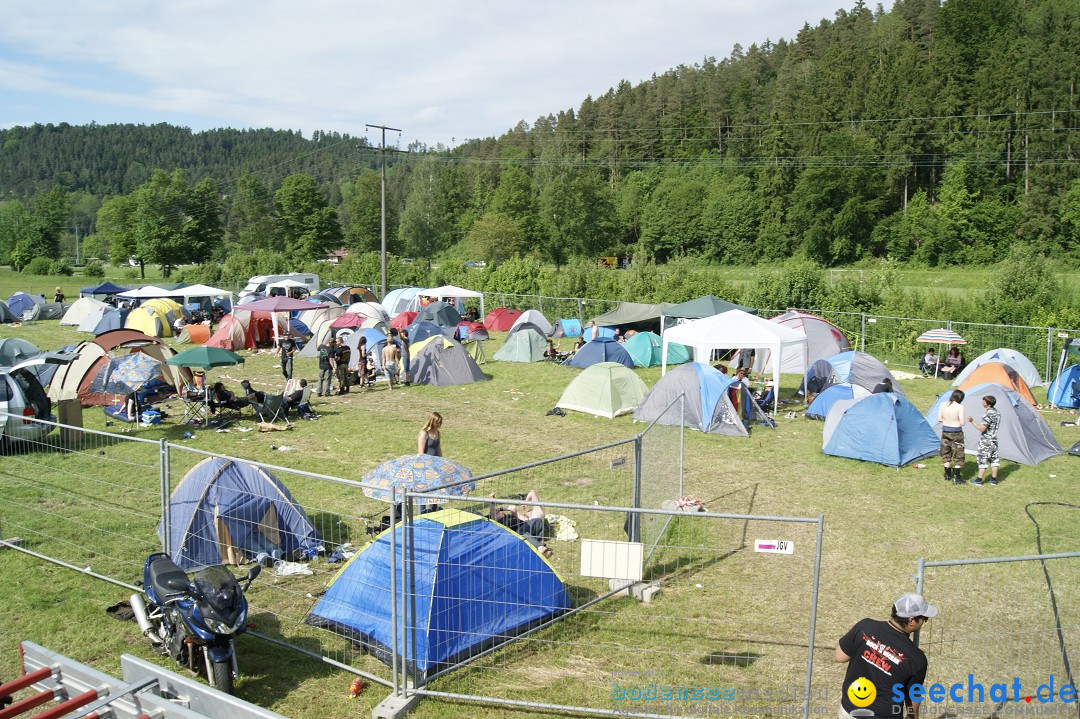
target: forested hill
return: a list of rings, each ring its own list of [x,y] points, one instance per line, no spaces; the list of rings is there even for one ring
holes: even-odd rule
[[[6,196],[29,197],[56,184],[68,191],[85,191],[97,197],[129,193],[148,180],[153,169],[184,169],[191,178],[212,178],[222,183],[235,182],[245,170],[282,166],[278,179],[293,173],[306,173],[327,182],[358,165],[357,147],[367,146],[367,139],[317,131],[307,140],[299,132],[267,129],[251,130],[220,129],[198,132],[166,124],[146,125],[125,124],[74,126],[63,123],[0,130],[0,186]]]
[[[1060,0],[897,0],[888,12],[860,1],[791,39],[766,40],[666,72],[636,85],[626,82],[573,108],[520,124],[501,137],[471,141],[459,147],[394,154],[387,175],[388,238],[391,251],[410,257],[499,261],[525,254],[558,265],[575,258],[619,255],[662,262],[682,256],[726,264],[753,264],[796,256],[830,267],[883,257],[931,265],[994,263],[1019,243],[1047,256],[1080,258],[1080,51],[1080,1]],[[39,126],[0,131],[0,197],[18,199],[0,203],[0,259],[27,260],[75,244],[64,239],[64,227],[88,229],[89,256],[136,257],[163,265],[261,250],[278,254],[280,263],[319,259],[343,244],[358,252],[379,248],[378,153],[356,150],[363,140],[319,133],[310,141],[293,132],[220,130],[196,133],[172,126]],[[144,232],[135,220],[169,203],[176,208],[153,227],[174,226],[172,240]]]

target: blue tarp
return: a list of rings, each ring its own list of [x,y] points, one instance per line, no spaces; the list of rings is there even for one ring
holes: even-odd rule
[[[916,407],[902,396],[894,393],[878,393],[856,400],[838,401],[829,412],[823,434],[823,453],[831,455],[869,461],[890,466],[901,466],[939,452],[940,441],[932,428]]]
[[[414,679],[422,678],[498,644],[571,608],[570,595],[550,564],[523,537],[486,518],[459,510],[444,510],[420,516],[412,525],[413,556],[411,580],[402,575],[403,562],[397,561],[396,596],[390,566],[391,532],[399,549],[405,542],[402,525],[382,533],[376,540],[359,551],[338,574],[306,620],[309,624],[328,628],[346,636],[389,665],[392,661],[394,643],[391,610],[402,605],[401,592],[413,581],[411,596],[415,609],[415,632],[410,632],[407,669]],[[405,622],[398,621],[398,648],[406,646]]]
[[[288,489],[267,471],[251,464],[214,457],[204,460],[190,470],[176,487],[170,499],[170,543],[173,561],[184,571],[218,564],[251,561],[258,551],[268,551],[267,547],[279,549],[285,557],[300,549],[311,549],[319,544],[320,538],[303,509],[297,505]],[[159,535],[165,530],[161,524]]]

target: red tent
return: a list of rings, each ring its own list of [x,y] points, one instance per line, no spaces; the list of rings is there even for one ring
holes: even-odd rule
[[[360,328],[367,317],[358,314],[346,313],[332,320],[330,326],[333,328]]]
[[[509,331],[518,317],[522,314],[520,310],[516,310],[503,307],[492,310],[485,318],[483,323],[488,330],[495,331]]]
[[[404,311],[395,316],[390,323],[391,327],[399,330],[404,329],[411,325],[417,316],[419,312],[408,311]]]

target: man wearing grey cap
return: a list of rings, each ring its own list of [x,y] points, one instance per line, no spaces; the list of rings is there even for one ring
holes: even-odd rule
[[[838,719],[849,719],[853,717],[898,717],[903,714],[905,702],[910,707],[913,719],[918,719],[919,704],[908,701],[901,703],[894,702],[893,686],[899,684],[904,687],[903,694],[908,698],[912,684],[924,684],[928,665],[925,654],[911,640],[910,635],[921,629],[929,619],[937,615],[937,608],[928,604],[921,595],[909,593],[901,596],[894,603],[890,619],[886,622],[867,618],[860,621],[840,639],[835,651],[836,661],[849,664],[845,675]]]

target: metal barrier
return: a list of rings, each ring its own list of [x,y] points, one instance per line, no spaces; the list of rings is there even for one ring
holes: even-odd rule
[[[931,712],[930,716],[986,716],[1029,715],[1076,718],[1078,711],[1077,702],[1062,702],[1061,688],[1066,684],[1077,687],[1080,645],[1080,552],[931,562],[919,559],[916,580],[917,590],[940,610],[919,634],[919,645],[929,660],[929,680],[947,688],[940,701],[924,704],[922,713]],[[948,691],[959,684],[955,694]]]
[[[423,515],[407,509],[400,542],[401,592],[395,593],[405,628],[397,664],[403,694],[447,698],[521,708],[600,715],[680,716],[728,713],[737,704],[740,713],[809,715],[822,519],[689,513],[530,500],[527,513],[518,515],[520,499],[496,499],[487,513],[471,511],[470,501],[409,492],[406,503],[441,500],[442,512]],[[629,540],[627,516],[654,515],[665,529],[646,566],[643,543]],[[578,537],[538,534],[532,521],[543,515],[551,528],[570,520]]]

